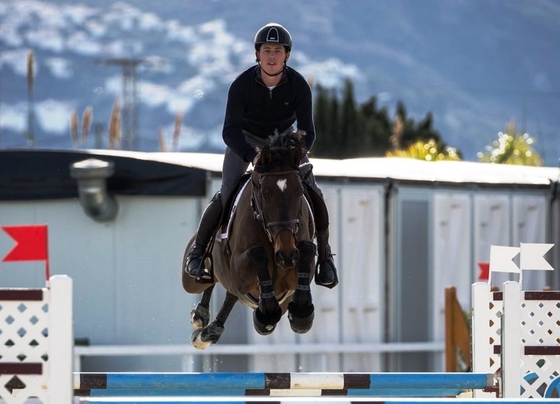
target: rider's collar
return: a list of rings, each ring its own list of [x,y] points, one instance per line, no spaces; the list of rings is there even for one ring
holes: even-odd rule
[[[262,78],[262,72],[261,74],[262,69],[260,65],[260,63],[257,67],[256,75],[259,80],[264,84],[264,80]],[[287,67],[284,63],[284,67],[281,74],[281,78],[280,80],[281,82],[285,80],[287,76],[286,74],[287,68]]]

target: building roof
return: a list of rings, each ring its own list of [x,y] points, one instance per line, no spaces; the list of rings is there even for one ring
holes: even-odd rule
[[[77,197],[76,180],[70,177],[70,164],[90,158],[113,162],[115,171],[107,181],[108,191],[117,194],[197,196],[206,196],[206,179],[208,174],[221,175],[223,155],[206,153],[159,153],[104,150],[0,149],[0,200],[47,199]],[[451,161],[428,162],[415,159],[394,157],[390,158],[364,158],[337,160],[311,158],[314,174],[323,181],[355,181],[382,182],[393,181],[424,185],[428,184],[461,186],[473,184],[483,187],[518,187],[541,188],[548,187],[560,181],[560,169],[552,167],[535,167]]]

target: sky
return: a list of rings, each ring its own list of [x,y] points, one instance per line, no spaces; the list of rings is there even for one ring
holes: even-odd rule
[[[397,102],[402,101],[413,118],[420,121],[428,111],[433,113],[435,127],[449,145],[461,148],[469,161],[476,158],[476,153],[492,142],[511,120],[537,138],[536,149],[546,157],[549,165],[557,165],[560,149],[556,143],[556,129],[560,124],[560,71],[557,67],[560,57],[556,49],[560,39],[560,4],[553,0],[452,0],[408,0],[300,1],[286,0],[282,9],[265,2],[249,0],[169,0],[163,7],[160,1],[146,0],[111,1],[29,0],[3,0],[0,4],[0,65],[5,79],[0,78],[0,128],[21,133],[27,125],[27,101],[25,91],[26,58],[29,48],[37,50],[35,111],[39,127],[53,134],[53,145],[61,142],[55,137],[68,138],[68,115],[75,109],[82,111],[88,102],[96,105],[94,116],[103,117],[109,114],[114,100],[121,92],[121,77],[119,69],[106,67],[103,73],[93,66],[92,60],[114,56],[140,56],[151,64],[139,69],[140,97],[143,108],[141,127],[147,131],[143,138],[153,138],[158,126],[163,126],[166,138],[170,141],[175,113],[184,113],[184,132],[190,135],[181,138],[181,148],[192,149],[210,144],[219,147],[223,144],[219,136],[227,87],[236,75],[255,62],[251,40],[255,31],[266,22],[277,20],[289,27],[294,37],[294,50],[290,63],[304,74],[327,87],[339,86],[346,77],[354,81],[358,102],[375,95],[379,106],[393,111]],[[56,82],[57,96],[39,96],[46,86],[43,72]],[[7,140],[0,129],[0,147],[5,147]]]

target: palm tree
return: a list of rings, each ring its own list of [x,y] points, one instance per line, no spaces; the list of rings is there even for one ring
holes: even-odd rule
[[[480,162],[517,165],[536,166],[542,166],[543,162],[539,153],[533,149],[533,145],[536,141],[527,133],[523,133],[517,132],[515,122],[511,122],[506,125],[506,133],[498,132],[498,139],[494,140],[491,145],[485,147],[486,152],[479,152],[477,155]]]

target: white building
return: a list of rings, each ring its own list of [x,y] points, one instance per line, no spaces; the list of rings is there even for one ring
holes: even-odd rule
[[[470,284],[477,280],[479,262],[489,261],[490,244],[518,246],[520,242],[546,242],[558,244],[560,237],[560,169],[540,168],[461,162],[427,162],[398,158],[335,160],[311,159],[330,211],[331,243],[340,274],[340,285],[332,290],[312,285],[316,314],[313,329],[306,335],[293,334],[284,318],[272,336],[262,337],[253,330],[250,310],[240,305],[232,312],[220,342],[206,351],[233,344],[261,352],[265,346],[267,354],[242,354],[191,355],[189,312],[199,299],[183,292],[179,274],[185,245],[195,229],[205,205],[219,187],[222,156],[215,154],[118,152],[112,151],[0,150],[0,225],[48,224],[51,274],[69,274],[74,280],[75,337],[88,340],[90,346],[123,345],[182,346],[187,354],[140,356],[85,356],[80,364],[85,371],[177,371],[182,370],[253,371],[443,371],[444,327],[444,287],[456,286],[463,307],[470,307]],[[114,174],[106,167],[98,168],[107,173],[107,198],[117,206],[117,217],[108,221],[95,221],[95,208],[87,214],[80,203],[77,180],[71,176],[69,165],[92,158],[113,164]],[[36,287],[44,285],[44,262],[0,262],[0,286]],[[560,281],[554,273],[537,272],[524,275],[525,288],[560,287]],[[324,347],[319,354],[283,352],[277,348],[312,344]],[[15,244],[9,236],[0,231],[0,254],[3,258]],[[556,268],[560,260],[557,246],[545,257]],[[495,278],[495,285],[506,279],[504,275]]]

